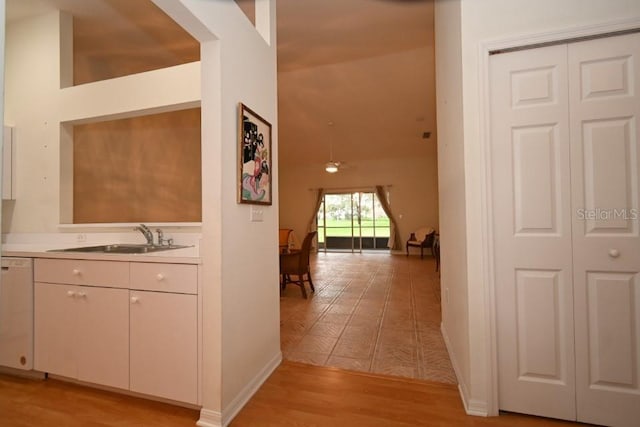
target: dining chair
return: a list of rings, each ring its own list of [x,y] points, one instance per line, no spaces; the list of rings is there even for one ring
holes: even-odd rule
[[[280,228],[279,231],[279,249],[280,253],[284,253],[289,252],[291,235],[293,231],[292,229]]]
[[[304,239],[300,250],[293,250],[288,253],[280,253],[280,273],[282,278],[281,285],[281,291],[283,293],[288,283],[293,283],[300,286],[303,297],[307,299],[307,293],[305,287],[305,282],[308,281],[312,292],[316,292],[312,280],[310,270],[310,265],[309,260],[312,242],[317,232],[314,231],[307,234]],[[293,280],[291,276],[296,276],[298,280]]]

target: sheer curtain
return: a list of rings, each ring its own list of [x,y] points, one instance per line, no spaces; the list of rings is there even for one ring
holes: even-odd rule
[[[397,226],[395,219],[392,214],[386,191],[383,186],[376,186],[376,194],[383,209],[385,213],[388,217],[390,221],[390,236],[388,244],[388,247],[393,250],[397,249],[401,249],[400,245],[401,245],[400,239],[398,238],[399,234],[399,230]]]
[[[317,225],[316,221],[317,213],[322,203],[325,191],[322,187],[317,190],[316,202],[310,219],[307,226],[307,233],[313,231],[317,231]],[[318,237],[316,234],[316,239]]]

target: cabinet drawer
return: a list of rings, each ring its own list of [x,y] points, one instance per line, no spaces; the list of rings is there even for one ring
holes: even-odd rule
[[[61,259],[35,259],[34,268],[34,281],[39,282],[111,287],[122,288],[128,288],[129,284],[129,263],[125,262],[109,261],[75,260]]]
[[[131,289],[192,294],[197,294],[197,266],[185,264],[140,263],[131,263]]]

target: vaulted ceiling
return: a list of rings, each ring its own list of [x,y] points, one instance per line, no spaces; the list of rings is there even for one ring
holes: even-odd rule
[[[396,158],[421,156],[429,151],[428,144],[435,144],[435,86],[434,67],[433,4],[432,0],[278,0],[279,134],[281,164],[327,162],[331,144],[334,159],[354,163],[364,159]],[[430,141],[422,138],[423,132],[433,132]]]
[[[354,162],[364,159],[415,157],[425,154],[435,142],[435,118],[433,0],[277,0],[277,15],[280,167],[297,164],[321,164],[327,161],[331,144],[335,160]],[[136,58],[135,67],[152,69],[172,60],[180,63],[197,60],[197,42],[165,16],[150,0],[7,0],[7,18],[11,20],[55,9],[66,10],[74,16],[77,47],[112,73],[128,73],[125,58]],[[423,139],[423,132],[433,132],[430,139]],[[108,54],[116,61],[109,65]]]

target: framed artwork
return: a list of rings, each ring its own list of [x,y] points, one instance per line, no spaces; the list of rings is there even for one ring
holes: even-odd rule
[[[272,205],[272,191],[271,178],[272,168],[271,161],[272,157],[271,148],[271,124],[240,102],[239,107],[239,125],[238,140],[239,150],[238,203],[268,205]]]

